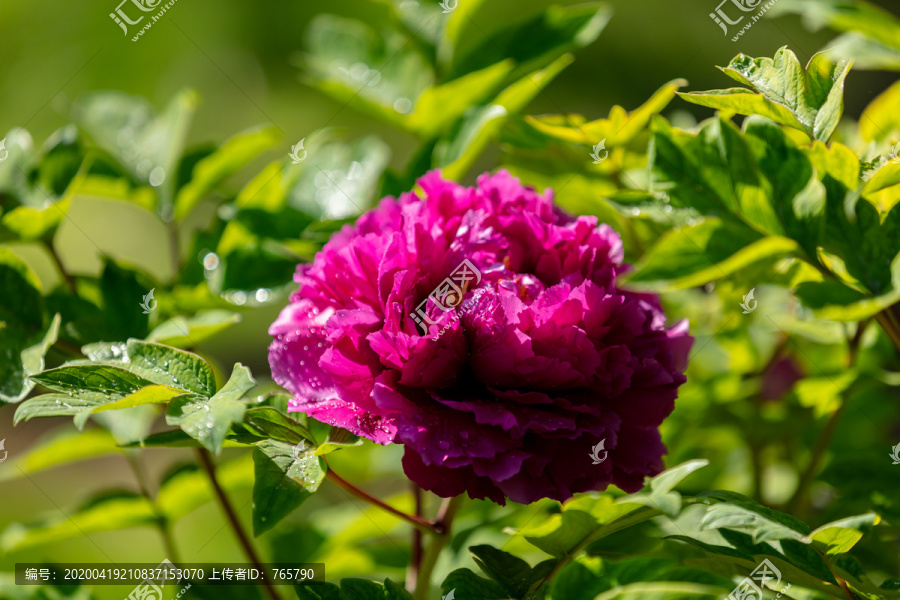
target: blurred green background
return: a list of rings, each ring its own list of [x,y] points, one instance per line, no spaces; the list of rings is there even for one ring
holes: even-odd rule
[[[24,126],[39,144],[69,120],[71,102],[86,91],[117,90],[146,97],[160,110],[178,91],[190,86],[201,98],[188,144],[217,143],[238,131],[257,124],[274,125],[283,135],[283,144],[246,168],[237,178],[241,181],[324,125],[346,129],[354,139],[376,133],[391,147],[391,166],[403,168],[416,146],[416,140],[328,97],[302,82],[304,37],[311,19],[326,12],[378,24],[388,20],[388,8],[371,1],[324,2],[315,0],[257,2],[180,0],[135,44],[107,16],[116,8],[114,0],[24,2],[0,0],[0,116],[0,132]],[[605,116],[615,103],[632,110],[664,83],[680,76],[688,79],[690,91],[727,87],[732,83],[713,66],[724,65],[740,51],[753,56],[772,56],[778,48],[788,44],[804,63],[834,35],[829,32],[810,33],[796,16],[760,21],[735,44],[709,19],[716,0],[610,0],[615,13],[597,42],[576,53],[576,60],[529,107],[525,113],[580,113],[591,119]],[[329,580],[343,575],[373,574],[372,551],[401,573],[407,554],[389,536],[406,531],[397,521],[349,502],[344,494],[328,484],[305,506],[292,531],[264,536],[259,542],[277,557],[297,561],[314,554],[325,563]],[[71,509],[85,498],[85,489],[136,485],[124,459],[114,455],[14,480],[0,466],[0,532],[12,523]],[[0,558],[0,570],[9,571],[13,562],[46,560],[96,562],[156,562],[164,557],[157,533],[146,528],[130,530],[129,535],[98,533]],[[201,350],[223,368],[242,360],[261,381],[268,375],[266,330],[282,306],[269,305],[245,313],[238,326],[203,344]],[[113,242],[151,271],[166,273],[167,257],[155,224],[126,207],[96,206],[88,217],[96,233],[122,232]],[[186,562],[243,560],[215,504],[207,504],[179,522],[175,535]],[[342,475],[387,498],[405,492],[407,484],[398,471],[401,448],[373,449],[369,446],[335,454],[332,462]],[[550,3],[533,0],[489,0],[463,36],[472,47],[515,14],[517,20],[544,10]],[[896,78],[889,73],[852,71],[847,83],[845,114],[855,119],[865,105]],[[12,458],[59,424],[51,420],[34,420],[11,430],[13,406],[0,408],[0,436]],[[97,270],[81,232],[62,231],[56,243],[66,265],[76,272]],[[170,466],[191,458],[188,450],[152,450],[145,453],[150,479],[158,479]],[[252,467],[245,452],[235,470],[235,502],[248,520]],[[462,530],[498,514],[499,507],[481,503],[458,524]],[[675,99],[666,112],[683,111],[705,118],[711,111]],[[465,543],[505,543],[506,537],[493,530]],[[51,288],[55,275],[51,264],[33,265]],[[126,589],[98,588],[100,598],[120,598]],[[496,149],[482,158],[477,171],[495,167]],[[896,11],[897,1],[882,0],[874,4]],[[731,483],[739,488],[749,484],[736,475]],[[747,471],[738,456],[733,472]],[[777,482],[780,470],[769,473]]]

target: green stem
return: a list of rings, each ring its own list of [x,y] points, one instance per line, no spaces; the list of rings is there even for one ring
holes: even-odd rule
[[[814,549],[816,552],[822,559],[828,569],[843,592],[846,596],[848,600],[858,600],[849,588],[849,586],[845,580],[837,574],[830,562],[825,554],[818,550]]]
[[[271,600],[281,600],[250,540],[240,523],[238,516],[215,474],[215,467],[210,452],[204,448],[198,448],[197,453],[201,464],[207,474],[221,507],[225,513],[232,529],[239,541],[248,559],[261,571],[264,582],[263,587]]]
[[[464,495],[453,497],[444,500],[434,524],[437,531],[432,533],[432,538],[422,559],[413,593],[414,600],[427,600],[431,585],[431,577],[441,552],[450,540],[452,523],[456,513],[463,502]]]
[[[163,512],[149,488],[145,472],[137,457],[130,453],[126,453],[126,458],[138,483],[142,495],[150,502],[157,517],[155,524],[160,534],[166,554],[166,558],[176,564],[180,561],[178,552],[171,533],[170,522]]]
[[[875,318],[898,350],[900,352],[900,323],[890,307],[877,314]]]
[[[842,416],[845,410],[847,398],[850,392],[849,388],[841,394],[839,407],[831,416],[817,442],[810,461],[806,469],[802,474],[797,488],[786,506],[785,511],[792,514],[796,514],[803,502],[808,489],[818,473],[825,454],[835,435]],[[858,323],[856,332],[848,342],[848,368],[852,369],[856,366],[861,340],[865,330],[870,321],[865,320]]]
[[[390,506],[381,500],[372,496],[339,476],[329,465],[327,472],[325,477],[349,493],[405,521],[423,532],[434,533],[439,533],[438,525],[416,515],[410,515]]]
[[[76,283],[74,279],[65,269],[58,254],[53,246],[52,241],[45,240],[44,245],[60,273],[68,289],[74,296],[78,297]]]
[[[423,533],[421,529],[413,526],[412,531],[411,553],[410,562],[407,570],[406,587],[410,590],[415,589],[422,561],[422,543]],[[415,515],[421,518],[423,514],[422,497],[422,491],[417,484],[411,482],[415,505]]]

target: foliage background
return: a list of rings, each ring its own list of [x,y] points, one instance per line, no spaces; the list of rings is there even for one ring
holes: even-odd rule
[[[186,85],[196,90],[201,98],[187,146],[219,142],[256,124],[272,124],[283,133],[284,142],[245,167],[223,187],[237,189],[269,162],[286,154],[287,147],[328,123],[354,140],[374,133],[388,143],[391,167],[403,169],[416,147],[415,139],[327,96],[301,80],[308,27],[316,15],[329,12],[383,26],[389,21],[388,10],[378,2],[264,2],[180,0],[137,44],[125,39],[109,18],[111,2],[0,2],[1,131],[25,126],[38,144],[69,122],[72,102],[85,92],[112,89],[146,97],[160,110]],[[692,458],[709,457],[713,464],[689,481],[692,491],[720,488],[754,493],[775,506],[787,502],[827,414],[827,398],[814,388],[808,401],[758,406],[747,402],[741,383],[759,377],[779,340],[760,318],[733,335],[713,338],[736,313],[741,293],[763,283],[747,273],[732,287],[708,295],[692,289],[667,296],[671,316],[690,318],[703,353],[664,432],[673,465]],[[615,14],[596,42],[576,53],[576,61],[524,110],[525,114],[578,113],[594,119],[606,116],[614,103],[634,109],[666,82],[683,76],[693,91],[727,86],[713,65],[725,65],[738,52],[768,57],[787,44],[804,63],[834,35],[833,31],[809,32],[795,15],[760,21],[737,44],[723,37],[707,15],[713,7],[706,0],[633,2],[612,0]],[[329,483],[283,526],[258,540],[268,557],[326,562],[329,579],[360,575],[401,579],[407,556],[408,530],[397,521],[350,499]],[[22,477],[10,472],[12,462],[0,466],[2,497],[0,528],[10,540],[18,524],[73,511],[97,490],[113,487],[134,489],[137,483],[122,456],[113,454]],[[73,536],[1,556],[0,570],[8,572],[15,561],[156,562],[165,554],[157,535],[150,527]],[[843,420],[830,451],[831,457],[855,456],[861,463],[887,461],[887,448],[900,439],[896,391],[874,383],[863,389]],[[121,212],[97,205],[84,207],[79,222],[90,223],[89,237],[104,238],[103,251],[135,260],[164,279],[169,269],[162,243],[153,235],[149,215]],[[473,567],[464,546],[489,543],[528,558],[538,557],[535,549],[503,532],[504,527],[525,523],[549,508],[543,504],[511,510],[473,501],[456,525],[466,533],[437,567],[437,580],[457,566]],[[265,331],[287,299],[282,293],[275,302],[243,312],[241,323],[202,343],[199,350],[227,374],[232,363],[243,362],[263,381],[267,372]],[[332,454],[331,462],[342,475],[401,507],[411,502],[399,464],[401,449],[365,446]],[[186,562],[243,560],[215,504],[206,503],[179,521],[173,534]],[[873,492],[859,480],[836,495],[834,481],[813,486],[813,504],[802,508],[811,523],[868,509],[871,495],[897,493],[900,470]],[[73,429],[68,420],[33,420],[11,429],[13,406],[0,407],[0,433],[14,462],[40,440]],[[520,18],[547,9],[545,2],[492,0],[479,12],[477,26],[466,28],[463,44],[475,44],[514,15]],[[845,115],[852,119],[897,77],[890,72],[854,71],[847,82]],[[89,272],[100,268],[88,243],[70,229],[57,235],[57,250],[68,270]],[[149,479],[158,481],[172,466],[191,459],[190,451],[164,449],[144,451]],[[224,460],[243,455],[233,494],[248,524],[252,475],[247,454],[225,450]],[[51,261],[36,248],[16,246],[49,290],[60,281]],[[811,350],[803,369],[840,370],[844,351],[826,344]],[[861,544],[858,552],[884,574],[898,577],[898,558]],[[862,362],[896,362],[890,350],[870,333]],[[675,99],[664,112],[672,118],[708,117],[712,111]],[[482,156],[466,178],[497,165],[499,153],[494,147]],[[613,553],[649,551],[648,540],[618,540]],[[98,587],[98,598],[121,598],[123,589]],[[791,302],[774,290],[765,299],[772,304]],[[873,440],[872,416],[883,426]],[[54,452],[77,452],[64,442]],[[888,0],[876,4],[897,10]],[[886,500],[884,510],[899,510]]]

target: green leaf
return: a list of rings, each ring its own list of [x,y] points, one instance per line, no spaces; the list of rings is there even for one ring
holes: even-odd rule
[[[549,515],[543,522],[523,528],[519,531],[527,541],[554,557],[561,559],[576,552],[590,543],[658,515],[658,511],[641,506],[640,503],[618,503],[608,495],[593,496],[579,496],[566,502],[561,513]]]
[[[849,552],[868,530],[879,523],[880,519],[878,515],[873,513],[846,518],[823,525],[809,534],[813,546],[829,556],[833,556]]]
[[[150,288],[145,287],[140,283],[136,272],[107,259],[100,280],[100,288],[103,310],[103,320],[107,339],[119,340],[145,336],[148,331],[149,316],[140,307],[140,301],[150,292]]]
[[[476,563],[483,572],[499,584],[511,598],[521,598],[528,590],[532,580],[531,574],[532,570],[528,563],[519,558],[488,545],[469,546],[469,551],[474,555]]]
[[[718,491],[701,494],[697,498],[710,499],[719,502],[709,507],[701,522],[701,529],[711,529],[728,528],[749,534],[755,543],[773,540],[795,540],[805,544],[810,543],[808,526],[794,517],[766,507],[741,494],[725,491]]]
[[[61,222],[65,216],[70,204],[70,199],[66,198],[48,206],[37,208],[38,207],[20,206],[15,208],[3,215],[2,224],[16,235],[20,240],[39,240],[48,236]]]
[[[93,409],[92,413],[97,414],[105,411],[126,409],[141,406],[153,404],[166,404],[174,398],[183,394],[183,391],[160,385],[150,385],[120,400],[103,404]]]
[[[317,15],[311,22],[305,40],[307,47],[304,75],[318,88],[341,102],[395,125],[403,126],[404,117],[412,108],[414,102],[433,81],[434,73],[425,58],[411,43],[411,35],[389,27],[376,28],[368,23],[327,14]]]
[[[893,158],[889,159],[870,178],[863,189],[863,194],[869,195],[895,185],[900,184],[900,161]]]
[[[675,228],[665,233],[659,240],[642,258],[626,281],[632,284],[641,284],[663,291],[700,286],[730,275],[752,264],[765,259],[773,260],[790,254],[798,247],[795,241],[778,236],[764,237],[743,225],[710,217],[695,225]]]
[[[171,204],[173,186],[178,162],[182,155],[198,97],[194,91],[186,90],[177,95],[162,114],[157,117],[151,105],[144,99],[119,92],[94,92],[80,97],[73,106],[73,117],[81,129],[100,147],[118,160],[136,180],[145,184],[150,183],[150,175],[158,168],[154,177],[165,177],[160,187],[164,195],[163,205]]]
[[[312,451],[314,447],[305,440],[292,444],[272,439],[261,442],[254,448],[255,481],[253,493],[253,521],[254,535],[258,536],[272,528],[315,493],[325,476],[326,468],[324,460],[314,455]]]
[[[828,54],[838,60],[842,57],[852,56],[859,68],[882,70],[900,70],[900,22],[894,14],[869,2],[858,0],[852,2],[823,2],[813,1],[778,3],[772,12],[796,12],[804,14],[806,22],[813,24],[816,29],[824,25],[846,33],[831,41],[826,45]]]
[[[449,574],[441,585],[442,596],[454,591],[454,599],[465,600],[504,600],[509,597],[500,586],[493,581],[480,577],[468,569],[457,569]]]
[[[596,40],[612,16],[612,9],[606,4],[595,1],[568,7],[551,5],[544,13],[526,21],[514,24],[484,36],[484,40],[465,55],[454,61],[449,77],[454,78],[464,74],[483,69],[507,59],[512,59],[521,66],[522,71],[535,69],[557,59],[567,53],[590,44]]]
[[[220,452],[226,436],[232,424],[241,422],[247,407],[240,400],[255,384],[248,369],[240,364],[234,366],[233,374],[220,391],[210,398],[189,394],[178,397],[171,402],[167,411],[166,420],[169,425],[176,425],[216,455]]]
[[[704,598],[721,598],[726,589],[720,587],[693,583],[671,582],[648,582],[644,583],[635,583],[617,587],[597,596],[594,600],[700,600]]]
[[[227,140],[210,155],[199,161],[194,167],[191,181],[179,190],[175,203],[175,217],[181,221],[194,209],[201,200],[223,181],[256,158],[263,152],[274,146],[281,138],[276,127],[258,127],[236,134]]]
[[[252,426],[262,434],[274,440],[285,442],[289,444],[296,444],[307,441],[315,446],[315,441],[309,429],[289,416],[271,407],[264,406],[247,410],[244,417],[244,423]]]
[[[340,587],[334,584],[322,582],[312,582],[314,583],[295,584],[294,589],[298,596],[299,600],[343,600]]]
[[[444,84],[427,88],[416,101],[415,107],[407,122],[407,126],[423,138],[428,139],[436,136],[463,115],[468,107],[482,103],[489,99],[488,95],[498,87],[513,70],[514,64],[512,60],[506,60],[468,74]]]
[[[179,348],[192,347],[214,336],[235,324],[240,322],[241,318],[239,314],[230,311],[213,309],[201,311],[190,317],[176,316],[160,324],[151,331],[146,339],[150,342],[155,342]]]
[[[343,597],[348,599],[350,598],[362,600],[381,600],[385,597],[382,585],[376,582],[364,579],[348,578],[340,580],[340,586]]]
[[[115,440],[107,430],[95,428],[82,432],[66,431],[45,440],[41,440],[36,446],[29,449],[16,463],[17,469],[7,471],[8,475],[0,478],[0,480],[11,478],[24,474],[31,474],[63,465],[112,453],[120,452]]]
[[[791,51],[783,46],[773,58],[752,58],[742,54],[734,58],[722,71],[734,79],[753,88],[757,94],[753,95],[733,89],[707,92],[680,94],[684,99],[694,103],[748,115],[757,114],[803,131],[816,140],[827,141],[835,130],[843,112],[843,85],[851,64],[843,60],[834,65],[821,53],[814,56],[805,70]]]
[[[671,468],[652,478],[646,488],[639,493],[627,495],[617,500],[621,503],[636,503],[656,509],[670,516],[676,516],[681,510],[681,495],[673,490],[682,480],[695,471],[708,465],[709,461],[702,459],[696,459]]]
[[[154,383],[176,388],[206,397],[212,396],[216,387],[214,375],[208,364],[201,358],[195,354],[160,344],[131,339],[127,343],[128,369]]]
[[[18,523],[10,524],[0,536],[0,547],[4,552],[21,551],[26,549],[50,545],[54,546],[64,541],[103,531],[113,531],[153,525],[158,518],[150,502],[143,497],[119,495],[91,502],[86,507],[76,511],[58,512],[58,516],[51,520],[30,526],[24,526]]]
[[[353,434],[348,430],[335,426],[331,426],[325,439],[314,452],[318,457],[343,448],[362,445],[363,441],[360,437]]]
[[[843,393],[858,379],[859,375],[855,369],[849,369],[838,373],[817,377],[807,377],[797,382],[793,389],[801,405],[814,408],[816,418],[831,414],[841,406]]]
[[[900,130],[900,112],[897,108],[900,104],[900,81],[897,81],[873,100],[863,111],[859,120],[859,133],[863,140],[867,142],[874,141],[879,142],[888,141],[891,132]]]
[[[61,321],[60,315],[56,314],[46,332],[35,342],[35,335],[27,336],[17,331],[0,327],[0,347],[4,346],[8,347],[7,360],[0,362],[0,402],[15,403],[27,396],[33,388],[34,384],[30,377],[42,371],[44,367],[44,357],[51,346],[56,342]]]
[[[49,389],[60,393],[42,395],[24,402],[17,410],[14,418],[16,423],[36,417],[63,416],[74,416],[76,426],[81,430],[91,414],[108,409],[122,409],[153,403],[163,403],[183,392],[163,386],[157,386],[125,369],[108,365],[83,364],[44,371],[31,377],[33,381]]]
[[[449,137],[443,139],[435,146],[433,161],[435,166],[442,168],[444,176],[450,179],[461,179],[469,170],[480,155],[497,134],[502,124],[509,115],[520,112],[573,60],[572,55],[563,55],[544,69],[530,74],[505,89],[490,105],[470,108]]]

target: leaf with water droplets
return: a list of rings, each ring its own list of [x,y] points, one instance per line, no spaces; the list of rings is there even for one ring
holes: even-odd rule
[[[217,454],[221,451],[222,445],[232,425],[242,421],[247,407],[240,400],[255,384],[248,369],[240,364],[234,366],[233,374],[220,391],[210,398],[195,394],[186,394],[173,399],[169,406],[166,417],[168,425],[177,425],[189,435],[200,442],[204,447]]]
[[[325,460],[313,455],[315,447],[305,441],[295,444],[274,440],[266,440],[258,443],[253,453],[255,469],[255,481],[253,493],[253,521],[254,535],[258,536],[270,529],[294,510],[316,491],[324,478],[326,470]]]
[[[127,353],[129,361],[129,370],[155,383],[177,388],[191,393],[209,397],[213,395],[215,390],[215,380],[212,370],[204,360],[195,354],[160,344],[144,342],[140,340],[132,339],[127,342]]]
[[[309,430],[304,426],[290,417],[271,407],[264,406],[250,409],[245,414],[244,421],[270,438],[292,444],[296,444],[306,440],[314,444],[315,440]]]

